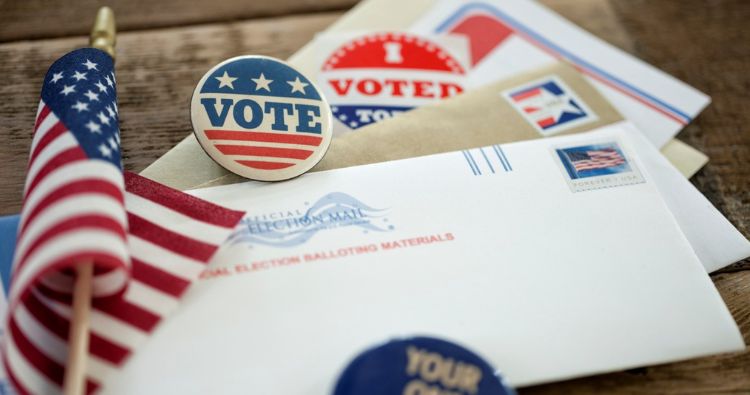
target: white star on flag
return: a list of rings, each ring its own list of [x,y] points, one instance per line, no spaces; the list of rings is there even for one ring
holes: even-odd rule
[[[50,81],[51,83],[55,83],[59,80],[63,78],[63,72],[57,72],[59,73],[54,73],[52,78]]]
[[[269,86],[273,81],[274,80],[266,79],[263,73],[262,72],[258,78],[251,78],[252,81],[255,82],[256,86],[256,91],[261,89],[265,89],[269,92],[271,91]]]
[[[76,81],[84,80],[88,78],[86,78],[86,72],[82,73],[78,71],[75,71],[74,75],[71,77],[76,79]]]
[[[88,69],[86,70],[98,70],[97,65],[97,63],[94,63],[89,60],[89,59],[86,59],[86,62],[82,64]]]
[[[109,76],[105,76],[105,80],[108,86],[112,87],[113,86],[113,82],[110,78]]]
[[[95,93],[90,90],[83,94],[90,100],[88,101],[99,101],[99,97],[98,94]]]
[[[64,85],[64,87],[62,91],[60,93],[65,95],[66,96],[71,93],[75,92],[75,85],[70,86]]]
[[[79,113],[83,111],[87,111],[89,110],[88,105],[87,103],[82,103],[84,102],[77,101],[75,105],[72,106],[72,108],[77,110]]]
[[[111,106],[107,106],[106,109],[110,117],[114,117],[115,115],[115,113]]]
[[[297,92],[301,92],[299,93],[305,94],[305,87],[309,85],[308,83],[301,82],[298,76],[297,78],[296,76],[295,81],[287,81],[288,84],[291,85],[292,89],[291,93]]]
[[[98,119],[104,124],[109,125],[109,119],[103,112],[99,112],[97,115]]]
[[[220,82],[219,87],[220,88],[227,86],[231,89],[234,89],[233,85],[233,81],[234,81],[238,78],[236,78],[229,76],[227,72],[225,71],[222,77],[213,77],[215,78]]]
[[[107,91],[107,87],[100,82],[102,81],[99,81],[95,84],[100,91],[106,93]]]
[[[101,152],[103,156],[107,157],[111,157],[112,151],[110,148],[103,144],[102,143],[99,147],[99,151]]]
[[[101,133],[101,126],[92,121],[90,121],[84,126],[92,133]]]

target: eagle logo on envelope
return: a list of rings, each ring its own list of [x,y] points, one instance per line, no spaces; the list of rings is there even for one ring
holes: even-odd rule
[[[368,205],[348,194],[341,192],[333,192],[327,194],[315,202],[304,210],[300,209],[290,209],[250,216],[243,218],[233,234],[229,238],[229,244],[262,245],[281,248],[298,246],[305,243],[317,233],[322,231],[352,227],[357,228],[365,232],[388,232],[395,228],[385,215],[386,209],[375,208]]]
[[[556,134],[580,125],[594,121],[598,118],[574,92],[560,79],[555,76],[550,76],[503,92],[503,95],[520,114],[544,136]]]
[[[331,140],[331,117],[330,108],[316,87],[302,74],[279,60],[261,56],[242,56],[222,62],[207,73],[198,85],[192,97],[191,116],[196,136],[201,145],[214,160],[229,170],[248,178],[265,181],[276,181],[290,178],[306,172],[322,158]]]
[[[337,48],[324,62],[320,75],[320,83],[331,104],[334,116],[348,128],[355,129],[393,116],[404,111],[461,93],[464,89],[463,83],[466,73],[460,61],[443,46],[426,38],[404,33],[375,33],[354,38]]]

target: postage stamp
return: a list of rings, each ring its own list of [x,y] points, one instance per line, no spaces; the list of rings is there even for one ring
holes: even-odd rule
[[[617,142],[605,142],[607,143],[580,145],[561,148],[553,148],[568,184],[573,192],[577,192],[643,183],[645,180],[633,161],[631,161]]]
[[[559,77],[552,75],[502,92],[501,94],[522,116],[528,122],[543,136],[550,136],[590,122],[596,121],[598,117],[571,88],[566,85]]]

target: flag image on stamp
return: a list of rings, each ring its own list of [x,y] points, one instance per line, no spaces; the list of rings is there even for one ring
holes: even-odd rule
[[[635,165],[626,156],[617,141],[598,144],[594,144],[554,149],[567,176],[568,183],[574,192],[595,189],[607,188],[644,182],[642,175]]]

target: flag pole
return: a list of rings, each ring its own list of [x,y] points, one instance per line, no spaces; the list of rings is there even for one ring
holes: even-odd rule
[[[91,260],[77,262],[76,269],[76,277],[73,294],[72,314],[70,320],[69,345],[68,355],[64,378],[63,394],[68,395],[80,395],[86,393],[86,367],[89,345],[89,333],[93,275],[94,265]],[[114,12],[108,7],[101,7],[98,12],[90,37],[90,46],[107,52],[114,60],[115,30]]]

